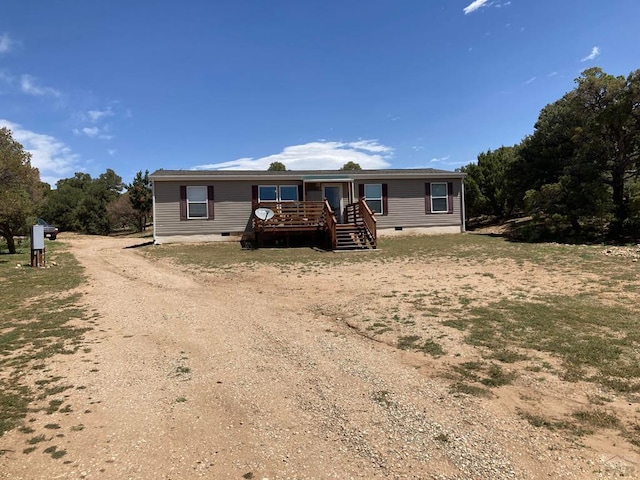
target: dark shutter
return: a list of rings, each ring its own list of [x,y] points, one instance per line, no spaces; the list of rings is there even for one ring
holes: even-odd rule
[[[365,195],[365,185],[363,184],[359,184],[358,187],[358,193],[359,199],[362,199]]]
[[[382,202],[383,206],[382,211],[383,209],[383,214],[381,215],[385,216],[388,215],[388,189],[387,184],[383,183],[382,186]]]
[[[258,185],[252,185],[252,199],[253,209],[258,203]]]
[[[299,184],[301,185],[298,185],[298,201],[303,201],[304,199],[304,188],[303,184]]]
[[[187,187],[185,186],[180,186],[180,220],[183,221],[187,220]]]
[[[453,184],[452,182],[448,182],[448,213],[451,214],[453,213]]]
[[[431,185],[428,181],[426,184],[425,182],[425,213],[430,215],[431,211]]]
[[[213,220],[215,218],[214,213],[214,189],[213,185],[208,185],[207,188],[208,213],[208,218],[209,220]]]

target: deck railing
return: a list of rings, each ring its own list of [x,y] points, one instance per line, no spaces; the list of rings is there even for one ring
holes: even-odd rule
[[[377,244],[377,222],[375,216],[364,199],[360,198],[357,202],[347,205],[345,211],[347,223],[360,223],[358,220],[361,220],[361,224],[365,228],[374,248]]]
[[[259,232],[284,229],[297,230],[305,230],[322,229],[324,226],[324,217],[323,202],[300,201],[298,202],[261,202],[254,205],[254,210],[257,208],[265,208],[270,209],[274,213],[273,217],[267,220],[263,220],[254,216],[254,231]]]
[[[362,219],[372,240],[373,247],[377,246],[377,222],[375,217],[373,213],[364,199],[360,199],[358,203],[359,207],[359,212]]]
[[[325,199],[323,210],[324,219],[328,234],[331,247],[332,250],[337,247],[337,220],[333,211],[328,201]]]
[[[317,233],[322,232],[332,250],[338,246],[338,223],[335,214],[326,198],[324,201],[276,202],[261,202],[253,204],[254,211],[259,208],[268,209],[273,212],[273,216],[265,221],[253,215],[253,226],[259,245],[266,236],[282,234],[288,240],[290,233],[303,232],[312,232]],[[377,234],[375,217],[365,201],[362,199],[355,203],[347,205],[345,212],[346,223],[356,224],[365,230],[371,246],[376,249]]]

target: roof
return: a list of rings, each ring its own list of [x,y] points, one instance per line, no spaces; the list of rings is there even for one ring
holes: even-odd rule
[[[244,180],[259,179],[267,177],[273,177],[285,180],[299,180],[311,182],[365,179],[419,178],[462,178],[466,176],[464,173],[428,168],[422,169],[393,169],[371,170],[302,170],[280,171],[234,170],[157,170],[149,176],[154,181],[207,180]]]

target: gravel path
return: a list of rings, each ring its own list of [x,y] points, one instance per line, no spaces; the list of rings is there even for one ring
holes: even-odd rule
[[[189,272],[161,262],[149,262],[133,246],[141,240],[76,237],[67,240],[88,274],[85,301],[97,327],[86,335],[87,352],[55,359],[51,369],[77,387],[67,396],[74,413],[38,418],[37,423],[57,421],[65,435],[49,440],[67,451],[60,460],[44,454],[22,455],[20,445],[0,459],[0,478],[49,479],[55,478],[166,479],[215,478],[296,479],[315,478],[536,479],[610,478],[623,470],[545,429],[538,429],[482,399],[450,393],[447,381],[429,376],[415,355],[363,338],[343,323],[313,310],[322,299],[323,285],[284,277],[273,270],[216,276]],[[24,441],[24,437],[12,431],[1,442]]]

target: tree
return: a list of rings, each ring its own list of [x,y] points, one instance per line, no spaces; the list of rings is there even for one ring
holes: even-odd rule
[[[14,237],[18,231],[26,228],[28,218],[34,214],[41,200],[43,188],[39,176],[39,171],[30,165],[31,155],[23,149],[22,145],[14,140],[10,130],[3,127],[0,131],[0,235],[5,239],[9,253],[16,254]]]
[[[138,231],[143,231],[146,227],[147,220],[151,215],[153,201],[151,183],[148,174],[148,170],[145,170],[144,176],[140,170],[136,175],[133,181],[128,187],[129,199],[133,208],[137,214],[137,226]]]
[[[362,170],[361,166],[357,163],[352,161],[348,161],[350,162],[345,163],[340,170],[345,171],[357,171]]]
[[[276,162],[272,162],[268,168],[268,171],[286,171],[286,166],[282,163],[278,161],[274,161]]]
[[[133,207],[129,192],[125,192],[116,199],[112,201],[106,206],[106,210],[110,227],[113,230],[127,229],[127,228],[139,230],[140,222],[140,214]]]
[[[576,81],[576,88],[557,101],[543,109],[536,124],[534,133],[524,141],[519,165],[521,190],[527,190],[527,198],[534,213],[551,211],[568,219],[576,233],[582,229],[581,223],[598,217],[604,222],[610,220],[610,235],[615,238],[623,236],[630,212],[630,182],[637,177],[640,164],[640,70],[631,73],[627,78],[608,75],[598,68],[591,68],[584,71]]]
[[[489,150],[484,153],[480,153],[476,163],[472,163],[459,169],[468,175],[465,181],[465,200],[467,207],[467,213],[471,217],[483,214],[504,218],[509,217],[512,213],[515,205],[514,192],[507,172],[518,159],[517,147],[502,147],[495,150]]]
[[[124,187],[122,180],[112,169],[108,170],[93,180],[89,174],[83,173],[76,173],[74,177],[58,180],[56,190],[52,190],[48,196],[44,209],[48,220],[56,223],[63,230],[70,230],[90,234],[107,235],[113,228],[107,210],[108,205],[119,198]]]

